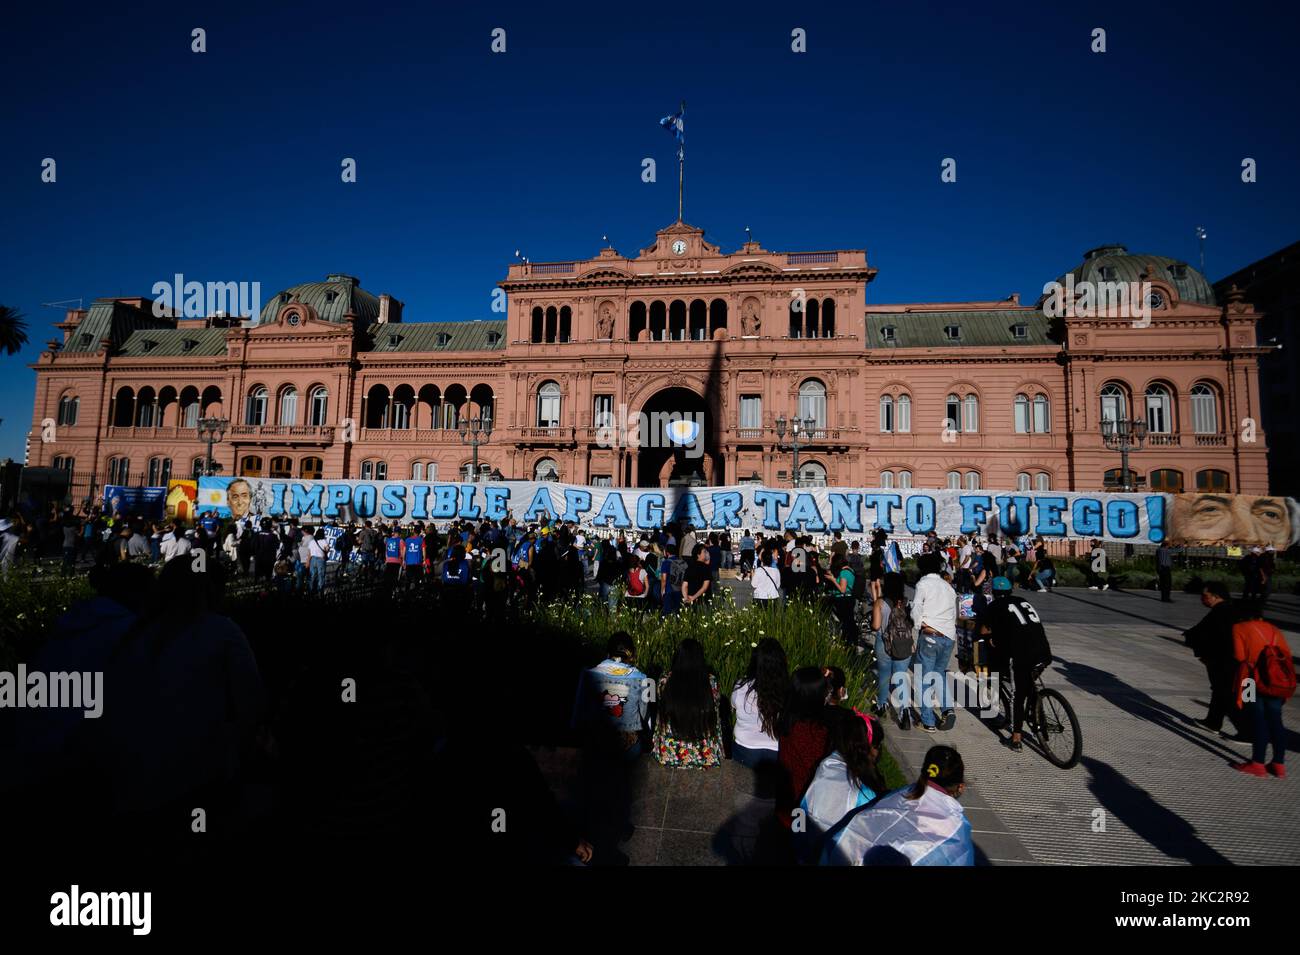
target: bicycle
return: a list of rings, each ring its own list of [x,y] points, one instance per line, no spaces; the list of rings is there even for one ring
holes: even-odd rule
[[[1083,741],[1081,727],[1072,707],[1060,691],[1043,686],[1041,676],[1049,664],[1041,663],[1034,667],[1031,674],[1033,683],[1026,701],[1026,728],[1036,741],[1047,759],[1059,768],[1068,769],[1076,765],[1081,758]],[[1000,697],[1003,709],[1009,724],[1014,713],[1014,688],[1011,680],[1001,680]]]

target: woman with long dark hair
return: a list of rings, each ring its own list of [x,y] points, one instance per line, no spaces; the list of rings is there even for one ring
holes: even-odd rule
[[[855,618],[855,600],[854,596],[855,578],[854,572],[848,565],[847,558],[841,554],[836,554],[832,557],[829,571],[824,573],[823,578],[829,585],[833,609],[840,623],[842,637],[848,647],[856,647],[858,643],[858,630]]]
[[[894,613],[900,614],[893,636],[897,637],[904,622],[908,631],[912,630],[910,612],[905,594],[905,582],[902,574],[890,572],[882,578],[881,598],[873,602],[871,623],[875,636],[874,644],[877,674],[877,699],[874,711],[876,716],[884,716],[892,704],[900,729],[909,730],[913,726],[907,672],[914,656],[895,646],[891,648],[886,638],[890,633],[889,626]],[[914,653],[914,637],[911,645]]]
[[[877,717],[838,707],[831,721],[830,732],[831,753],[820,763],[800,806],[806,814],[806,832],[810,837],[800,857],[810,862],[822,841],[821,837],[847,814],[885,794],[887,785],[877,765],[883,747],[884,725]]]
[[[659,709],[653,741],[655,757],[662,765],[681,768],[700,768],[720,765],[723,752],[717,680],[706,665],[702,644],[688,637],[678,645],[670,671],[659,681]]]
[[[868,571],[870,592],[873,600],[879,599],[881,593],[881,582],[885,573],[884,562],[884,552],[889,535],[882,529],[876,528],[871,535],[871,549],[868,562]]]
[[[830,687],[824,671],[817,667],[804,667],[794,671],[785,707],[778,722],[778,757],[782,771],[777,786],[776,811],[782,825],[791,829],[793,816],[818,765],[829,753],[828,698]]]
[[[740,764],[755,770],[762,764],[775,763],[778,758],[778,723],[790,685],[787,657],[781,644],[773,638],[765,637],[753,648],[746,675],[738,682],[731,695],[731,705],[736,718],[731,758]]]

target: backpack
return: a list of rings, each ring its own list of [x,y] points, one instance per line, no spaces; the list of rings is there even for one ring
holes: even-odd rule
[[[668,579],[669,585],[675,593],[680,594],[681,587],[685,580],[686,564],[685,560],[681,558],[674,558],[668,573]]]
[[[640,597],[644,596],[646,591],[645,584],[645,575],[641,568],[633,568],[628,571],[628,595],[632,597]]]
[[[1297,679],[1292,658],[1277,645],[1277,634],[1273,631],[1270,644],[1262,649],[1252,669],[1259,695],[1287,699],[1294,695],[1297,685]]]
[[[882,635],[882,641],[890,658],[896,660],[910,660],[916,651],[916,642],[910,610],[905,603],[891,608],[890,618]]]

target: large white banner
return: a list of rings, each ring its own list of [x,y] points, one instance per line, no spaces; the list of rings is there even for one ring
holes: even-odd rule
[[[1300,528],[1295,500],[1242,495],[1085,493],[835,488],[787,489],[754,485],[658,489],[613,488],[526,481],[453,484],[417,482],[212,477],[200,479],[198,511],[241,518],[249,515],[337,521],[373,519],[390,522],[470,520],[513,518],[525,522],[557,520],[618,529],[649,529],[674,520],[700,528],[778,531],[794,529],[814,535],[838,530],[848,535],[863,535],[878,527],[892,534],[914,536],[934,531],[943,536],[996,533],[1018,537],[1026,533],[1047,538],[1097,538],[1119,542],[1157,543],[1167,537],[1178,542],[1271,544],[1281,549],[1291,544]]]

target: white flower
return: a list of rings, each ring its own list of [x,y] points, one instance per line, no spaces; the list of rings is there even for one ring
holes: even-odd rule
[[[757,642],[751,642],[751,646],[752,648],[756,648],[757,646]]]

